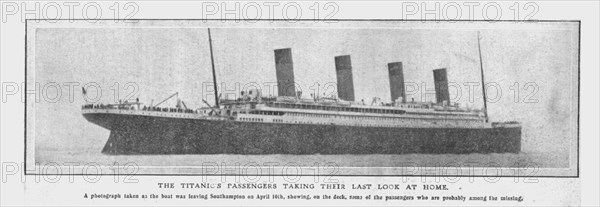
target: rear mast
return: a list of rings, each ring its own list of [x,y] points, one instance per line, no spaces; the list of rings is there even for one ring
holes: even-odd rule
[[[485,86],[484,75],[482,59],[481,53],[480,42],[480,32],[478,31],[477,33],[478,47],[481,73],[482,90],[484,107],[483,110],[484,110],[485,122],[488,123],[489,121],[487,110],[487,102]]]

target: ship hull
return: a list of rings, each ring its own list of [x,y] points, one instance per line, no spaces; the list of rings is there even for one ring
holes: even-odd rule
[[[101,152],[107,154],[404,154],[413,153],[436,154],[499,153],[519,153],[521,148],[521,127],[480,128],[475,129],[455,128],[401,128],[379,127],[361,127],[330,125],[267,123],[245,122],[222,120],[188,119],[118,114],[96,113],[83,114],[87,120],[111,131],[107,142]]]

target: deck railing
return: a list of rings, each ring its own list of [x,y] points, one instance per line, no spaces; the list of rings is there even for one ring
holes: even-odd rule
[[[107,104],[109,105],[101,104],[87,104],[82,106],[82,109],[110,109],[131,110],[153,111],[165,112],[182,113],[190,113],[197,114],[198,112],[194,110],[190,109],[179,108],[165,107],[149,107],[145,106],[139,107],[139,105],[129,104],[119,104],[121,105],[113,104]]]

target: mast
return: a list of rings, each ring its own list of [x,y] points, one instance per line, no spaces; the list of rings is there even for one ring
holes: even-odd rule
[[[484,111],[485,121],[486,123],[490,121],[488,119],[487,106],[487,102],[485,86],[484,77],[483,66],[481,53],[480,42],[480,32],[478,31],[477,33],[478,47],[480,64],[481,74],[482,90],[484,106]]]
[[[211,60],[212,71],[213,79],[213,83],[215,94],[215,104],[216,108],[219,108],[219,98],[217,88],[217,84],[215,67],[213,54],[212,41],[211,37],[210,28],[208,28],[209,43]]]

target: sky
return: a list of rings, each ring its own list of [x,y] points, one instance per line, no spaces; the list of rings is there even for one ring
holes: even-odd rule
[[[576,118],[577,84],[578,32],[576,23],[521,23],[377,22],[342,22],[331,25],[310,22],[288,23],[282,22],[234,23],[191,21],[143,21],[134,24],[103,22],[94,24],[83,22],[74,25],[34,23],[28,29],[28,53],[28,83],[37,82],[43,95],[39,102],[33,103],[36,157],[42,156],[45,151],[67,150],[72,151],[99,150],[108,137],[109,132],[86,121],[81,114],[80,107],[86,103],[80,92],[83,85],[99,85],[101,89],[100,103],[112,103],[129,95],[146,103],[157,102],[176,92],[189,107],[203,107],[203,98],[213,105],[215,99],[206,92],[212,89],[212,76],[207,31],[206,27],[211,27],[219,92],[237,95],[243,87],[261,86],[264,94],[276,94],[270,89],[275,81],[274,49],[292,48],[295,79],[306,98],[320,85],[320,94],[333,92],[336,81],[334,56],[351,55],[356,100],[378,97],[385,101],[390,101],[387,63],[402,61],[408,97],[420,101],[435,101],[432,69],[446,68],[450,85],[450,95],[455,102],[477,108],[483,107],[481,85],[467,87],[481,82],[477,42],[477,30],[481,35],[481,52],[486,83],[490,85],[488,89],[488,110],[491,121],[519,121],[523,123],[523,150],[567,154],[574,139],[573,122]],[[42,97],[56,97],[57,89],[49,86],[54,83],[60,84],[61,95],[57,102],[51,102]],[[79,83],[72,95],[65,83]],[[93,89],[88,89],[88,96],[92,98],[98,93]],[[173,105],[175,101],[167,101],[164,105]]]

